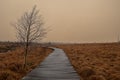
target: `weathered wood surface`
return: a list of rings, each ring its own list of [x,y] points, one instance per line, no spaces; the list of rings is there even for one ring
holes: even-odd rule
[[[74,69],[68,59],[66,55],[62,49],[54,48],[54,52],[49,55],[37,68],[32,71],[26,76],[21,80],[80,80],[80,77],[79,76]]]

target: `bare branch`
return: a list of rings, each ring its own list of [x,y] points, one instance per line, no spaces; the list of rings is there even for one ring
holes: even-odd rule
[[[15,29],[16,28],[18,35],[17,33],[18,37],[17,35],[19,41],[25,42],[25,43],[34,41],[35,40],[42,40],[42,37],[43,39],[46,34],[47,34],[46,29],[43,28],[44,22],[43,24],[42,17],[43,16],[39,15],[39,10],[36,10],[36,6],[34,6],[32,10],[29,12],[25,12],[23,16],[21,16],[21,18],[17,20],[17,21],[14,25]]]

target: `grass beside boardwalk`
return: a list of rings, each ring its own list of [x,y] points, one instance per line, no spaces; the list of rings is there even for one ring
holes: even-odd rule
[[[95,43],[97,44],[73,44],[69,45],[71,44],[62,45],[58,46],[63,49],[64,49],[64,50],[67,54],[72,64],[81,77],[81,80],[120,80],[120,43],[103,43],[99,44]]]
[[[52,51],[51,49],[39,47],[32,47],[31,49],[31,53],[30,51],[27,58],[28,64],[27,69],[25,70],[23,69],[24,57],[23,48],[19,47],[16,47],[16,49],[11,51],[9,49],[9,51],[4,53],[0,53],[0,80],[21,80],[21,78],[31,71],[33,69],[42,62],[45,58],[46,57],[50,54],[49,53],[53,52]]]

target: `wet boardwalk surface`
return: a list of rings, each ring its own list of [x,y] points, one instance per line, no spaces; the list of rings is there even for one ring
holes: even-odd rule
[[[32,71],[26,76],[21,80],[80,80],[80,77],[79,76],[74,69],[68,59],[66,55],[62,49],[54,48],[53,54],[52,52],[39,66]]]

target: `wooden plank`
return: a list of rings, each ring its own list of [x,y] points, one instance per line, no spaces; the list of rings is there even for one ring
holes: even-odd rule
[[[54,52],[49,55],[37,68],[32,71],[26,76],[21,80],[80,80],[80,78],[76,71],[75,71],[73,67],[69,61],[68,58],[62,49],[54,48]]]

